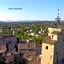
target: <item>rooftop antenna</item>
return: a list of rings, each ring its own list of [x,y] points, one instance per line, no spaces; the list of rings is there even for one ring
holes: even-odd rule
[[[60,9],[58,9],[58,13],[57,18],[59,18],[60,14]]]
[[[59,8],[58,11],[57,18],[55,18],[56,23],[55,21],[55,23],[56,27],[60,27],[60,21],[61,17],[60,19],[60,14],[61,12]]]

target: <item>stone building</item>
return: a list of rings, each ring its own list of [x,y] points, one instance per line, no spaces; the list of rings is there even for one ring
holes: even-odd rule
[[[60,42],[61,40],[58,42],[58,38],[60,37],[58,36],[61,31],[61,29],[57,29],[57,28],[48,28],[49,33],[48,33],[48,37],[44,40],[44,42],[42,43],[42,58],[41,58],[41,64],[53,64],[53,62],[54,62],[54,64],[57,62],[57,59],[55,55],[59,52],[59,45],[61,50],[63,50],[61,49],[62,46],[60,46],[61,42]],[[57,49],[57,51],[55,51]],[[57,47],[58,47],[58,48]],[[58,51],[58,52],[57,51]],[[60,54],[61,55],[61,54]],[[54,56],[55,56],[55,57]],[[56,60],[55,59],[56,59]],[[55,61],[54,61],[55,60]]]
[[[41,60],[41,64],[64,64],[64,50],[63,52],[64,48],[64,29],[62,28],[61,27],[60,22],[59,13],[56,19],[56,23],[57,23],[55,27],[55,24],[53,28],[48,28],[48,34],[47,38],[43,41],[42,46],[42,53]]]
[[[64,63],[64,50],[63,52],[64,46],[64,29],[53,28],[49,28],[48,31],[49,31],[48,36],[44,41],[42,44],[42,53],[41,64],[60,64]]]

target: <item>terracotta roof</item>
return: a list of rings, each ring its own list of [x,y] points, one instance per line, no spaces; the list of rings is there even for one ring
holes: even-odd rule
[[[54,44],[55,42],[53,39],[52,41],[49,35],[43,42],[49,44]]]
[[[56,31],[53,31],[52,34],[58,34],[60,32]]]

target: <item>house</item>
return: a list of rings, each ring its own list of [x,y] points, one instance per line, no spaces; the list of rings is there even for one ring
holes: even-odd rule
[[[13,42],[15,45],[17,43],[17,39],[16,36],[12,35],[3,35],[4,41],[7,43]]]
[[[54,64],[52,63],[56,61],[52,60],[54,59],[54,53],[55,47],[55,43],[57,43],[58,39],[58,35],[60,31],[61,33],[61,29],[53,28],[48,28],[49,34],[48,32],[48,37],[46,38],[42,44],[42,53],[41,64]],[[58,45],[57,44],[57,46],[58,46]],[[46,60],[46,61],[45,62],[45,60]]]
[[[64,48],[64,28],[62,28],[60,24],[60,19],[59,21],[60,17],[59,19],[59,13],[56,19],[56,22],[54,23],[58,23],[53,26],[55,27],[49,28],[48,29],[48,34],[47,38],[43,41],[42,45],[41,56],[41,64],[64,64],[64,50],[63,52]]]
[[[48,37],[46,38],[42,44],[42,51],[41,64],[64,64],[64,50],[63,52],[64,46],[64,29],[62,28],[63,29],[57,28],[48,28],[49,34],[48,32]],[[45,62],[45,60],[46,60],[46,61]]]
[[[28,49],[28,43],[27,43],[23,41],[24,42],[20,42],[18,45],[18,52],[23,53],[29,52],[28,51],[29,47]]]
[[[12,35],[3,35],[4,42],[6,43],[7,51],[11,51],[14,50],[15,45],[17,44],[17,40],[16,36]]]
[[[31,51],[34,52],[35,48],[35,44],[30,40],[26,40],[28,41],[21,41],[18,45],[18,52],[24,53],[31,52]]]

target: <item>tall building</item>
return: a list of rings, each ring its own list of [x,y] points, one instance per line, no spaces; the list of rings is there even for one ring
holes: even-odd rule
[[[55,19],[58,19],[56,20],[57,24],[55,28],[48,28],[48,36],[44,41],[42,44],[42,51],[41,64],[64,64],[64,50],[63,52],[64,46],[64,29],[60,27],[60,23],[59,25],[60,21],[59,17]],[[58,21],[59,21],[59,22],[58,23]]]
[[[57,64],[56,62],[57,62],[57,58],[56,57],[57,55],[56,54],[57,54],[57,51],[55,51],[57,49],[59,54],[59,46],[61,48],[62,46],[60,46],[60,44],[61,42],[60,42],[61,40],[59,41],[59,43],[58,43],[58,38],[59,36],[58,36],[59,32],[61,32],[61,29],[57,29],[57,28],[48,28],[49,33],[48,33],[48,37],[44,40],[44,42],[42,43],[42,58],[41,58],[41,64],[55,64],[55,63]],[[56,61],[55,58],[56,58]],[[56,48],[55,47],[56,47]],[[57,47],[58,47],[58,48]],[[61,55],[61,54],[60,54]],[[56,56],[55,56],[56,55]],[[54,56],[55,56],[55,57]],[[60,58],[59,58],[60,59]],[[55,60],[55,61],[54,60]]]

